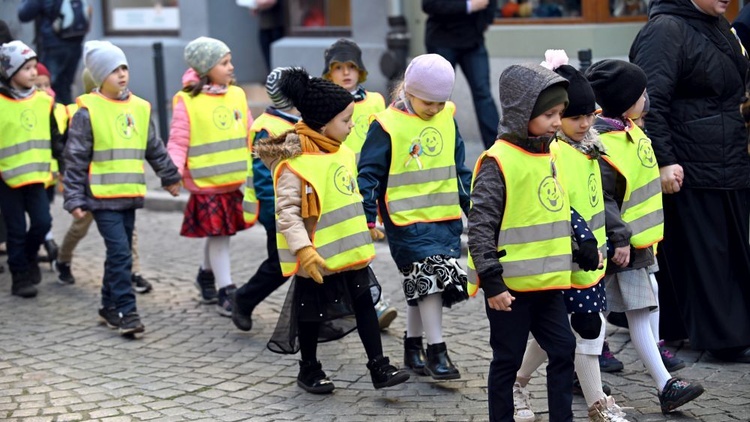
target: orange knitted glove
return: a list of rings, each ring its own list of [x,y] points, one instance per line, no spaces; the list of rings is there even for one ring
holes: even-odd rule
[[[325,261],[316,251],[313,246],[307,246],[297,251],[297,256],[302,267],[315,282],[322,284],[323,282],[323,278],[320,271],[321,268],[325,268]]]
[[[370,228],[369,230],[371,237],[373,241],[378,241],[383,240],[385,236],[383,232],[375,228]]]

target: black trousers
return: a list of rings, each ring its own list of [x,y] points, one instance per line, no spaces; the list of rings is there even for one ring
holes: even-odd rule
[[[512,312],[492,310],[485,301],[487,315],[490,325],[490,342],[493,352],[493,357],[490,367],[488,381],[488,396],[490,422],[513,422],[514,407],[512,393],[517,372],[520,368],[530,331],[548,356],[547,377],[547,385],[550,422],[569,422],[573,420],[572,409],[572,387],[574,368],[575,338],[571,330],[562,294],[559,290],[533,292],[509,292],[517,299],[511,304]]]
[[[245,315],[250,315],[256,306],[264,300],[274,291],[282,285],[287,279],[282,273],[280,265],[279,257],[276,240],[276,234],[275,225],[272,221],[271,224],[264,224],[267,236],[267,259],[262,262],[253,276],[249,279],[247,283],[238,289],[236,293],[236,301],[239,312]]]

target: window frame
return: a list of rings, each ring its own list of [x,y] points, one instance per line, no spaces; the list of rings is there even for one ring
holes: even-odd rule
[[[180,22],[177,29],[142,29],[134,30],[112,29],[114,22],[113,23],[112,12],[118,7],[113,7],[114,0],[102,0],[102,8],[103,32],[105,36],[179,36],[182,23]],[[181,16],[179,0],[177,7],[178,18]],[[181,0],[185,2],[190,0]]]

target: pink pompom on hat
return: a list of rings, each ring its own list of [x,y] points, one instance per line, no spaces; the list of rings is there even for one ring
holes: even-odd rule
[[[405,71],[404,82],[404,88],[405,92],[422,100],[430,102],[446,102],[450,97],[453,89],[455,78],[455,72],[452,65],[444,58],[437,54],[425,54],[416,57],[412,60]]]

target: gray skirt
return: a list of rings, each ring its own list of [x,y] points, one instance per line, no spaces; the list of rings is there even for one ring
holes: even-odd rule
[[[604,280],[606,291],[607,309],[612,312],[625,312],[630,310],[647,309],[652,310],[657,308],[658,304],[649,280],[649,273],[647,268],[630,270],[604,276]]]

